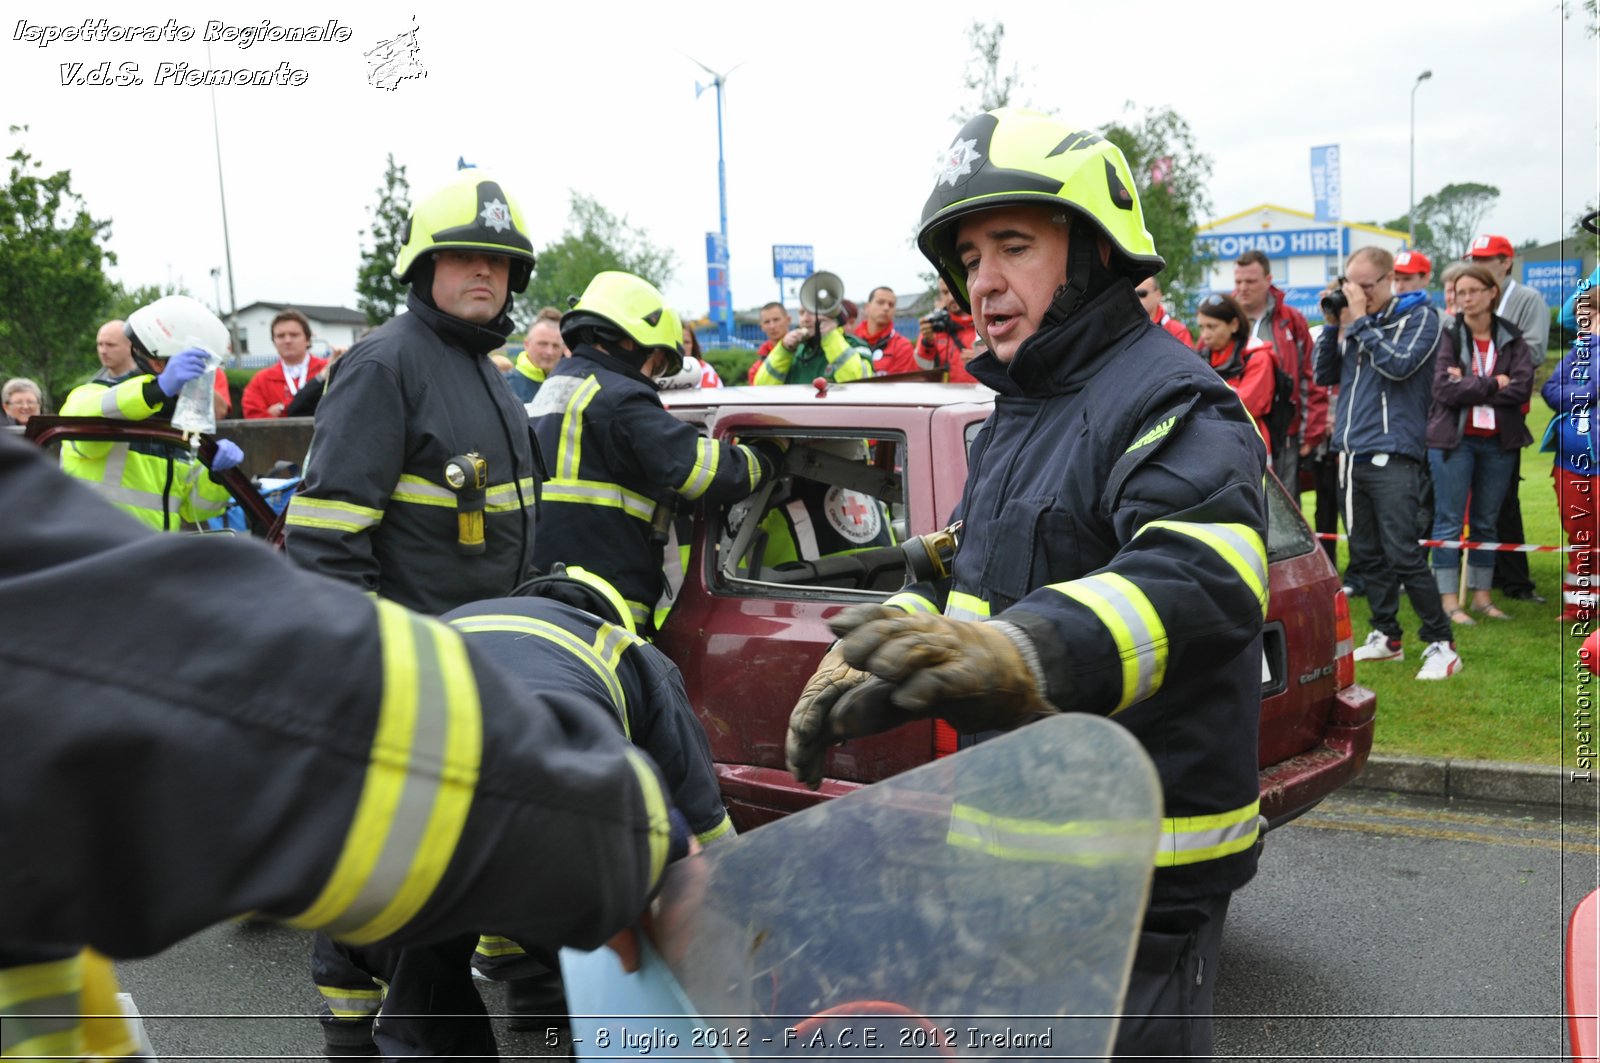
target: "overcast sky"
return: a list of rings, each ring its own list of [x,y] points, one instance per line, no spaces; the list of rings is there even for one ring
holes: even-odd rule
[[[691,317],[706,311],[704,235],[718,228],[715,96],[693,91],[706,77],[690,56],[730,74],[724,116],[733,305],[744,309],[773,298],[772,243],[814,244],[817,266],[839,272],[854,297],[881,283],[914,293],[927,266],[909,243],[940,156],[974,98],[961,84],[972,51],[967,26],[974,17],[1004,20],[1006,53],[1025,85],[1014,102],[1048,106],[1068,121],[1096,127],[1134,107],[1175,106],[1216,163],[1210,194],[1218,217],[1265,202],[1310,210],[1309,148],[1334,142],[1342,146],[1345,217],[1383,221],[1407,211],[1409,91],[1422,69],[1434,73],[1417,91],[1416,197],[1454,181],[1486,181],[1502,191],[1485,228],[1517,241],[1557,239],[1583,204],[1597,198],[1597,44],[1579,15],[1564,23],[1556,1],[1273,4],[1251,2],[1003,3],[984,8],[938,3],[401,5],[392,3],[234,5],[131,2],[90,7],[26,0],[6,5],[0,76],[6,123],[32,127],[6,147],[24,146],[51,171],[67,168],[96,217],[111,218],[117,277],[129,284],[180,282],[209,303],[224,251],[209,89],[153,84],[160,62],[206,67],[205,23],[227,9],[229,25],[323,25],[334,10],[351,37],[344,43],[212,43],[209,66],[304,70],[304,85],[216,89],[236,299],[353,305],[360,239],[389,151],[407,168],[415,195],[450,177],[459,156],[495,172],[522,204],[537,248],[561,235],[572,189],[587,193],[678,255],[668,299]],[[51,43],[17,39],[20,25],[61,25],[98,17],[120,24],[174,24],[195,30],[193,41]],[[416,26],[423,77],[384,90],[368,83],[367,50]],[[141,86],[62,86],[62,64],[137,63]]]

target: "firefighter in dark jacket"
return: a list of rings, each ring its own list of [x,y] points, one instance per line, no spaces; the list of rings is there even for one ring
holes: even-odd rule
[[[1253,877],[1259,828],[1256,765],[1262,627],[1267,598],[1263,444],[1232,390],[1143,312],[1133,285],[1161,270],[1123,155],[1100,136],[1033,112],[1004,109],[975,117],[958,133],[923,213],[918,244],[964,305],[970,305],[989,350],[970,364],[975,377],[998,392],[994,412],[971,446],[969,480],[956,517],[965,525],[950,579],[840,614],[834,629],[846,637],[827,654],[792,715],[787,755],[796,776],[816,786],[830,744],[936,714],[968,734],[1020,726],[1042,714],[1075,711],[1111,716],[1137,736],[1155,762],[1164,789],[1164,833],[1117,1044],[1119,1058],[1159,1054],[1209,1059],[1211,1003],[1222,924],[1231,893]]]
[[[500,671],[450,626],[287,567],[258,546],[229,537],[173,537],[151,532],[65,479],[35,447],[0,437],[0,509],[28,517],[0,522],[0,612],[18,618],[0,644],[8,766],[0,783],[0,850],[6,854],[5,904],[0,905],[0,1034],[7,1055],[114,1058],[131,1054],[130,1033],[119,1019],[79,1021],[82,1015],[116,1015],[114,978],[106,959],[149,956],[211,925],[246,913],[335,934],[352,943],[425,943],[483,929],[545,947],[596,947],[642,912],[667,863],[675,819],[657,768],[625,739],[608,700],[553,684],[535,690]],[[94,602],[93,655],[62,633],[82,629],[84,601]],[[236,595],[194,595],[223,571]],[[182,638],[151,639],[152,617]]]
[[[436,614],[469,601],[504,595],[530,575],[537,483],[541,473],[524,412],[486,356],[511,334],[511,293],[525,291],[535,259],[518,206],[483,170],[469,169],[414,208],[393,273],[411,286],[404,312],[359,341],[336,365],[317,415],[304,486],[289,505],[286,552],[304,567],[360,586],[419,611]]]
[[[529,409],[541,449],[551,464],[535,560],[542,571],[558,563],[581,566],[612,583],[622,595],[641,634],[653,632],[653,611],[663,591],[663,548],[677,501],[735,501],[750,494],[781,465],[782,454],[773,442],[737,445],[707,438],[666,411],[651,377],[674,375],[681,366],[681,327],[655,287],[630,273],[601,272],[561,321],[562,336],[573,354],[553,368]]]

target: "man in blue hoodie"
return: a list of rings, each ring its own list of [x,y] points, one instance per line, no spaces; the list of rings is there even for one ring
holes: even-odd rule
[[[1445,679],[1463,667],[1454,647],[1452,629],[1414,528],[1422,473],[1426,459],[1425,433],[1440,322],[1422,291],[1393,296],[1393,255],[1377,247],[1364,247],[1349,255],[1341,290],[1348,303],[1336,320],[1330,318],[1317,341],[1314,363],[1316,384],[1340,386],[1332,447],[1341,454],[1342,488],[1353,563],[1368,575],[1366,586],[1374,629],[1354,654],[1357,661],[1403,661],[1402,630],[1398,622],[1399,590],[1402,583],[1421,623],[1419,633],[1425,644],[1418,679]]]

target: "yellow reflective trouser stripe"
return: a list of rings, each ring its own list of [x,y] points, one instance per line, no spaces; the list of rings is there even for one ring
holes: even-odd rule
[[[601,657],[596,650],[570,631],[548,621],[508,614],[492,614],[454,618],[449,624],[458,631],[466,633],[500,632],[535,636],[560,646],[588,667],[604,684],[615,708],[625,733],[629,731],[624,693],[614,667]],[[607,625],[602,625],[614,631],[621,630]]]
[[[1268,601],[1268,583],[1266,553],[1262,537],[1248,526],[1234,523],[1203,523],[1161,520],[1150,522],[1135,532],[1135,538],[1153,529],[1163,529],[1192,537],[1209,546],[1236,571],[1255,596],[1265,618]]]
[[[934,602],[921,595],[910,592],[900,592],[891,596],[883,603],[887,606],[899,608],[908,613],[923,612],[938,615],[938,609]]]
[[[380,599],[376,603],[383,646],[383,695],[364,784],[342,851],[322,893],[305,912],[288,921],[294,925],[322,930],[357,945],[388,937],[407,924],[430,897],[451,860],[473,799],[482,755],[482,722],[477,690],[465,648],[458,634],[442,624],[411,614],[395,604]]]
[[[638,777],[649,828],[650,878],[652,888],[659,882],[665,866],[670,844],[670,826],[666,801],[662,793],[654,770],[648,761],[634,749],[628,748],[626,754]]]
[[[286,525],[317,528],[354,533],[365,531],[383,521],[384,511],[350,503],[309,497],[298,493],[290,501],[285,520]]]
[[[696,835],[697,840],[703,845],[711,844],[729,835],[734,829],[731,819],[725,812],[720,822],[714,827]]]
[[[525,955],[525,950],[519,945],[510,939],[501,936],[485,935],[480,937],[475,948],[475,954],[488,958],[496,958],[513,955]]]
[[[948,596],[945,611],[945,615],[951,618],[961,620],[982,620],[990,617],[990,604],[982,598],[963,592],[951,591]]]
[[[533,504],[535,496],[534,492],[535,486],[532,477],[525,477],[513,482],[491,485],[486,490],[486,512],[517,511]]]
[[[1050,585],[1052,589],[1088,607],[1107,629],[1117,648],[1122,667],[1122,694],[1112,714],[1152,695],[1161,688],[1168,654],[1168,637],[1163,624],[1146,595],[1130,581],[1116,573],[1102,573],[1073,581]]]
[[[644,496],[615,484],[598,481],[572,480],[557,478],[547,482],[544,494],[545,501],[595,505],[621,509],[630,516],[649,522],[653,515],[655,503]]]
[[[685,498],[692,501],[701,497],[711,485],[720,463],[720,445],[712,439],[700,438],[697,442],[697,460],[677,492]]]
[[[590,377],[572,393],[564,412],[558,446],[557,465],[557,479],[576,482],[581,466],[582,426],[584,410],[601,388],[598,378]]]
[[[1230,812],[1198,816],[1166,818],[1162,819],[1162,834],[1155,861],[1157,867],[1179,866],[1220,858],[1249,849],[1255,844],[1259,833],[1259,799]]]
[[[331,1015],[341,1020],[361,1020],[375,1015],[381,1008],[382,992],[379,988],[364,989],[324,986],[320,984],[316,987]]]
[[[973,806],[957,803],[951,810],[947,841],[952,847],[971,849],[1005,860],[1020,862],[1068,863],[1089,866],[1128,861],[1131,852],[1146,851],[1148,825],[1135,821],[1100,820],[1059,823],[995,816]]]
[[[458,502],[456,494],[444,485],[434,483],[414,474],[402,474],[390,498],[395,501],[446,508],[457,508]]]
[[[6,1058],[33,1056],[64,1056],[76,1058],[82,1054],[83,1036],[81,1025],[82,955],[56,961],[0,969],[0,1050]]]

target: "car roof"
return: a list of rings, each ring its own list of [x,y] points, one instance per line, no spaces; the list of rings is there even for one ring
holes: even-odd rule
[[[991,403],[996,393],[982,385],[921,382],[896,382],[874,383],[859,382],[851,384],[830,384],[825,396],[819,397],[815,388],[808,385],[744,386],[703,389],[693,388],[661,392],[661,399],[671,409],[692,409],[698,407],[730,408],[824,403],[855,406],[946,406],[971,403]]]

